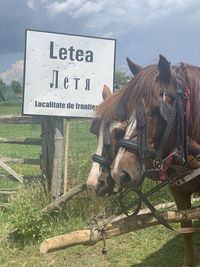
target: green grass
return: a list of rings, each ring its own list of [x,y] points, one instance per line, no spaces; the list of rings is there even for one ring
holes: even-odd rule
[[[13,115],[17,115],[21,114],[22,110],[21,105],[21,103],[17,102],[0,102],[0,115],[9,115],[9,114]]]
[[[88,191],[71,200],[63,207],[62,211],[46,218],[42,218],[40,229],[40,239],[21,240],[11,239],[0,242],[0,267],[19,267],[23,266],[32,267],[47,267],[51,266],[58,267],[66,266],[73,267],[122,267],[180,267],[183,262],[183,245],[181,236],[161,226],[153,227],[133,232],[107,241],[108,255],[102,255],[101,250],[103,245],[101,241],[95,245],[90,247],[84,246],[78,246],[55,252],[42,256],[39,255],[39,248],[42,239],[76,230],[85,228],[87,220],[105,207],[110,201],[106,199],[93,199]],[[5,234],[21,223],[24,231],[36,226],[29,224],[29,220],[33,214],[33,221],[42,215],[37,211],[46,205],[47,198],[44,202],[36,193],[31,201],[34,191],[29,185],[22,195],[23,190],[17,181],[13,179],[3,178],[0,175],[0,189],[12,189],[17,188],[18,194],[18,202],[12,202],[12,209],[0,208],[0,236]],[[78,123],[75,119],[70,122],[70,152],[73,157],[69,157],[69,179],[71,184],[76,184],[87,177],[91,164],[91,159],[88,151],[92,151],[95,147],[96,143],[96,138],[89,134],[89,124],[84,122]],[[40,146],[9,145],[0,144],[0,157],[10,157],[39,158],[41,151]],[[8,125],[0,124],[0,137],[40,137],[40,125]],[[10,166],[17,172],[29,177],[35,182],[34,178],[41,175],[41,169],[37,166],[14,164]],[[167,202],[173,200],[168,187],[166,187],[155,194],[150,198],[153,204],[158,204]],[[21,114],[21,108],[20,104],[0,103],[0,115],[13,114]],[[198,262],[200,262],[200,241],[199,234],[195,234],[196,253],[198,258]],[[145,180],[145,186],[147,192],[152,186],[152,182]],[[76,157],[78,168],[74,169],[74,160]],[[87,133],[89,137],[89,143],[83,137]],[[79,135],[76,129],[79,127]],[[0,172],[4,172],[1,168]]]
[[[12,144],[0,144],[0,157],[9,158],[26,158],[39,159],[41,152],[41,147],[39,146],[24,145]],[[26,137],[39,138],[41,133],[40,125],[32,124],[19,125],[11,124],[3,124],[3,122],[0,126],[0,137],[7,138],[21,137],[25,138]],[[39,166],[35,166],[14,164],[9,165],[18,173],[22,175],[27,176],[33,177],[41,175],[41,171]],[[8,102],[0,102],[0,115],[21,115],[21,104],[16,102],[12,103]],[[16,180],[4,178],[0,177],[0,189],[5,189],[17,187],[20,184]],[[4,169],[0,168],[0,173],[7,174]]]
[[[39,256],[39,245],[31,245],[23,247],[15,247],[12,243],[6,242],[0,248],[0,267],[6,267],[14,266],[19,267],[23,266],[36,267],[34,266],[43,267],[52,266],[59,267],[63,266],[76,267],[99,267],[109,266],[112,267],[171,267],[182,267],[182,258],[183,250],[181,240],[181,236],[178,236],[161,226],[151,228],[130,233],[107,241],[108,255],[102,255],[101,251],[103,244],[100,242],[92,247],[82,246],[82,245],[51,253],[44,256]],[[199,244],[197,236],[194,243]],[[200,260],[199,255],[197,260]]]

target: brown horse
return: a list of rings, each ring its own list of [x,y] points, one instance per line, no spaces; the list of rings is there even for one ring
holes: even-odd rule
[[[90,131],[97,136],[97,148],[95,153],[92,158],[93,162],[87,181],[87,186],[98,196],[102,196],[107,193],[111,193],[113,189],[114,182],[110,175],[110,166],[115,155],[116,151],[117,141],[123,137],[127,124],[127,122],[120,119],[115,115],[115,111],[122,93],[122,91],[117,92],[112,94],[110,90],[107,86],[104,86],[102,94],[104,101],[97,107],[96,112],[97,117],[93,120],[91,126]]]
[[[113,191],[114,182],[110,175],[110,166],[116,154],[117,150],[118,141],[124,136],[126,127],[127,127],[127,122],[125,118],[116,114],[116,110],[119,105],[122,96],[127,88],[126,84],[121,90],[112,94],[110,89],[105,85],[102,92],[103,102],[98,105],[96,111],[96,117],[93,121],[91,125],[91,132],[97,135],[97,147],[96,152],[93,156],[93,163],[87,181],[87,186],[92,189],[92,192],[99,196],[102,196]],[[141,69],[141,67],[135,64],[129,59],[127,57],[127,62],[130,69],[133,75],[137,74]]]
[[[127,119],[129,120],[124,139],[121,141],[121,145],[111,167],[111,173],[113,180],[123,187],[136,187],[140,185],[142,176],[151,174],[155,175],[159,179],[168,179],[171,183],[170,187],[178,209],[186,209],[191,207],[191,194],[194,192],[200,192],[200,175],[195,176],[187,182],[180,182],[179,178],[184,178],[195,169],[200,167],[200,161],[197,159],[200,152],[200,115],[199,111],[200,95],[200,69],[199,67],[181,63],[172,67],[165,57],[160,56],[158,64],[148,66],[140,71],[128,84],[128,88],[124,91],[119,104],[122,116],[126,115]],[[188,232],[183,234],[184,240],[184,266],[195,266],[194,252],[192,242],[192,221],[186,221],[180,224],[182,228],[191,228]],[[173,165],[177,166],[178,171],[174,170]]]

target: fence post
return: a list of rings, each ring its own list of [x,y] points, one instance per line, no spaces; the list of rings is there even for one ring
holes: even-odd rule
[[[63,193],[66,193],[67,192],[68,182],[68,169],[69,153],[69,146],[70,130],[70,121],[68,118],[66,121],[66,132],[65,149],[65,156],[64,173],[64,178]]]
[[[53,118],[54,130],[54,147],[53,166],[53,171],[51,187],[51,193],[54,198],[55,199],[59,197],[62,193],[63,189],[63,158],[64,152],[63,154],[64,149],[64,145],[63,128],[63,118],[58,117],[54,117],[56,118]]]
[[[53,118],[51,117],[43,116],[41,122],[41,130],[42,146],[41,165],[43,175],[47,178],[48,186],[49,191],[51,188],[51,183],[53,171],[53,165],[54,145],[54,135]]]

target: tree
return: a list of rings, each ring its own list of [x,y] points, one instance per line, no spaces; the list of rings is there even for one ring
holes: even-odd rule
[[[11,86],[15,94],[21,94],[22,92],[22,86],[20,82],[15,80],[14,80],[12,81],[11,82]]]
[[[5,84],[1,78],[0,79],[0,86],[4,86]]]
[[[114,80],[115,88],[117,89],[119,88],[127,82],[130,78],[127,74],[126,71],[119,68],[115,70],[115,82]]]

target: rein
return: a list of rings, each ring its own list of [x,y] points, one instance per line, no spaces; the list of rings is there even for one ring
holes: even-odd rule
[[[100,212],[95,216],[94,216],[89,220],[88,224],[88,228],[89,228],[91,232],[90,236],[92,237],[91,239],[91,243],[92,245],[98,242],[98,237],[96,240],[93,233],[96,229],[97,230],[102,234],[104,246],[102,250],[102,253],[106,253],[106,243],[105,245],[106,239],[105,232],[106,228],[113,219],[118,216],[125,214],[128,216],[133,216],[137,215],[139,211],[138,207],[141,203],[141,198],[144,202],[149,208],[156,219],[161,223],[172,230],[171,226],[162,218],[153,206],[148,200],[147,198],[149,197],[159,190],[160,190],[164,187],[170,182],[166,181],[163,181],[150,190],[144,194],[139,190],[135,190],[132,188],[126,189],[115,198],[104,210]],[[126,207],[122,207],[121,204],[122,199],[126,197],[128,193],[132,192],[135,191],[138,197],[128,203]],[[106,217],[106,216],[109,212],[113,210],[113,206],[120,206],[121,208],[120,210],[113,215]],[[131,209],[136,206],[134,210],[131,215],[128,215],[127,211]],[[141,196],[142,193],[142,198]],[[125,211],[126,208],[126,213]]]
[[[138,188],[130,188],[128,191],[124,190],[119,197],[112,202],[105,210],[102,215],[101,213],[94,217],[91,223],[91,229],[95,224],[102,233],[106,226],[113,218],[112,216],[104,221],[103,225],[98,226],[98,220],[103,217],[104,219],[105,212],[109,210],[113,205],[120,204],[121,208],[123,208],[119,214],[126,213],[131,208],[136,205],[138,206],[133,214],[137,214],[139,211],[141,206],[141,202],[144,202],[151,211],[154,217],[163,225],[171,230],[175,231],[159,213],[147,198],[149,196],[164,186],[170,183],[173,185],[180,185],[196,177],[196,174],[187,175],[185,181],[183,178],[181,182],[173,181],[173,182],[166,178],[165,171],[169,167],[174,156],[176,157],[181,164],[186,164],[189,147],[187,144],[188,128],[188,124],[190,108],[189,99],[189,91],[188,89],[184,91],[181,82],[177,80],[176,92],[166,91],[161,92],[161,96],[165,97],[166,95],[173,98],[173,102],[172,109],[163,102],[160,107],[161,116],[168,122],[160,144],[157,150],[153,149],[149,149],[146,143],[146,121],[144,109],[144,103],[141,104],[137,114],[137,121],[138,137],[137,143],[127,139],[121,139],[118,143],[118,147],[123,147],[133,152],[137,152],[144,159],[153,159],[153,170],[147,170],[142,176],[151,178],[155,175],[160,178],[161,183],[145,194]],[[102,155],[93,154],[92,159],[93,161],[99,163],[104,171],[110,172],[111,160],[111,147],[109,125],[102,121],[103,125],[103,146]],[[164,159],[162,159],[163,149],[175,124],[177,125],[177,141],[176,150],[169,155]],[[122,207],[122,200],[129,191],[133,191],[137,194],[138,198],[126,207]],[[194,149],[196,155],[200,156],[200,150]],[[169,112],[166,112],[167,108]],[[200,173],[199,169],[198,174]]]
[[[142,175],[148,178],[164,181],[168,181],[173,186],[179,186],[197,177],[200,173],[200,168],[188,174],[181,179],[173,181],[166,175],[166,171],[171,165],[172,160],[175,156],[179,165],[183,166],[187,161],[188,153],[191,147],[187,142],[188,132],[188,125],[190,109],[189,89],[187,87],[184,91],[182,84],[179,80],[176,80],[176,92],[166,91],[161,92],[161,96],[163,96],[160,107],[160,113],[167,123],[167,125],[158,148],[156,149],[149,149],[146,140],[147,136],[146,129],[146,120],[145,116],[144,103],[142,102],[137,112],[137,142],[125,138],[119,141],[119,146],[128,150],[133,153],[137,152],[142,159],[149,159],[153,160],[153,169],[148,170]],[[154,217],[163,225],[171,230],[175,231],[163,217],[159,213],[146,197],[141,190],[137,188],[133,188],[141,201],[144,202],[151,211]],[[176,149],[164,159],[162,158],[163,154],[163,149],[166,144],[176,122],[176,130],[177,134],[176,141]],[[165,96],[167,95],[173,99],[173,103],[171,109],[165,102]],[[200,154],[200,149],[193,149],[194,153],[190,151],[192,155],[199,156]],[[183,229],[184,232],[191,231],[191,229]]]
[[[104,244],[102,251],[104,253],[106,253],[106,248],[105,229],[109,222],[111,222],[114,217],[123,214],[130,216],[127,211],[136,206],[135,210],[133,211],[131,215],[137,215],[141,208],[142,202],[144,202],[151,211],[154,217],[162,224],[166,227],[172,230],[171,226],[168,223],[164,218],[162,218],[147,198],[157,191],[165,186],[170,182],[164,181],[145,194],[138,188],[133,188],[122,190],[117,198],[112,201],[109,206],[106,207],[105,210],[94,217],[90,220],[90,224],[91,238],[93,235],[93,230],[98,228],[98,231],[102,233]],[[110,173],[111,159],[110,146],[111,144],[110,139],[109,126],[102,121],[101,122],[103,129],[103,150],[101,155],[94,154],[92,157],[92,161],[99,163],[102,168]],[[132,201],[126,206],[124,205],[123,200],[129,192],[135,192],[138,197]],[[116,205],[120,206],[120,211],[113,216],[108,217],[110,218],[105,218],[105,214]],[[148,150],[148,154],[154,155],[156,153],[151,150],[151,154]],[[95,243],[94,237],[91,239],[91,244]],[[130,147],[134,146],[136,148],[135,144],[130,142]],[[104,219],[102,223],[98,223],[100,219]],[[143,149],[143,155],[147,154]],[[123,144],[123,140],[121,140],[120,143]],[[144,180],[144,175],[142,180]],[[137,148],[139,151],[138,145]],[[128,144],[128,140],[127,141]]]

